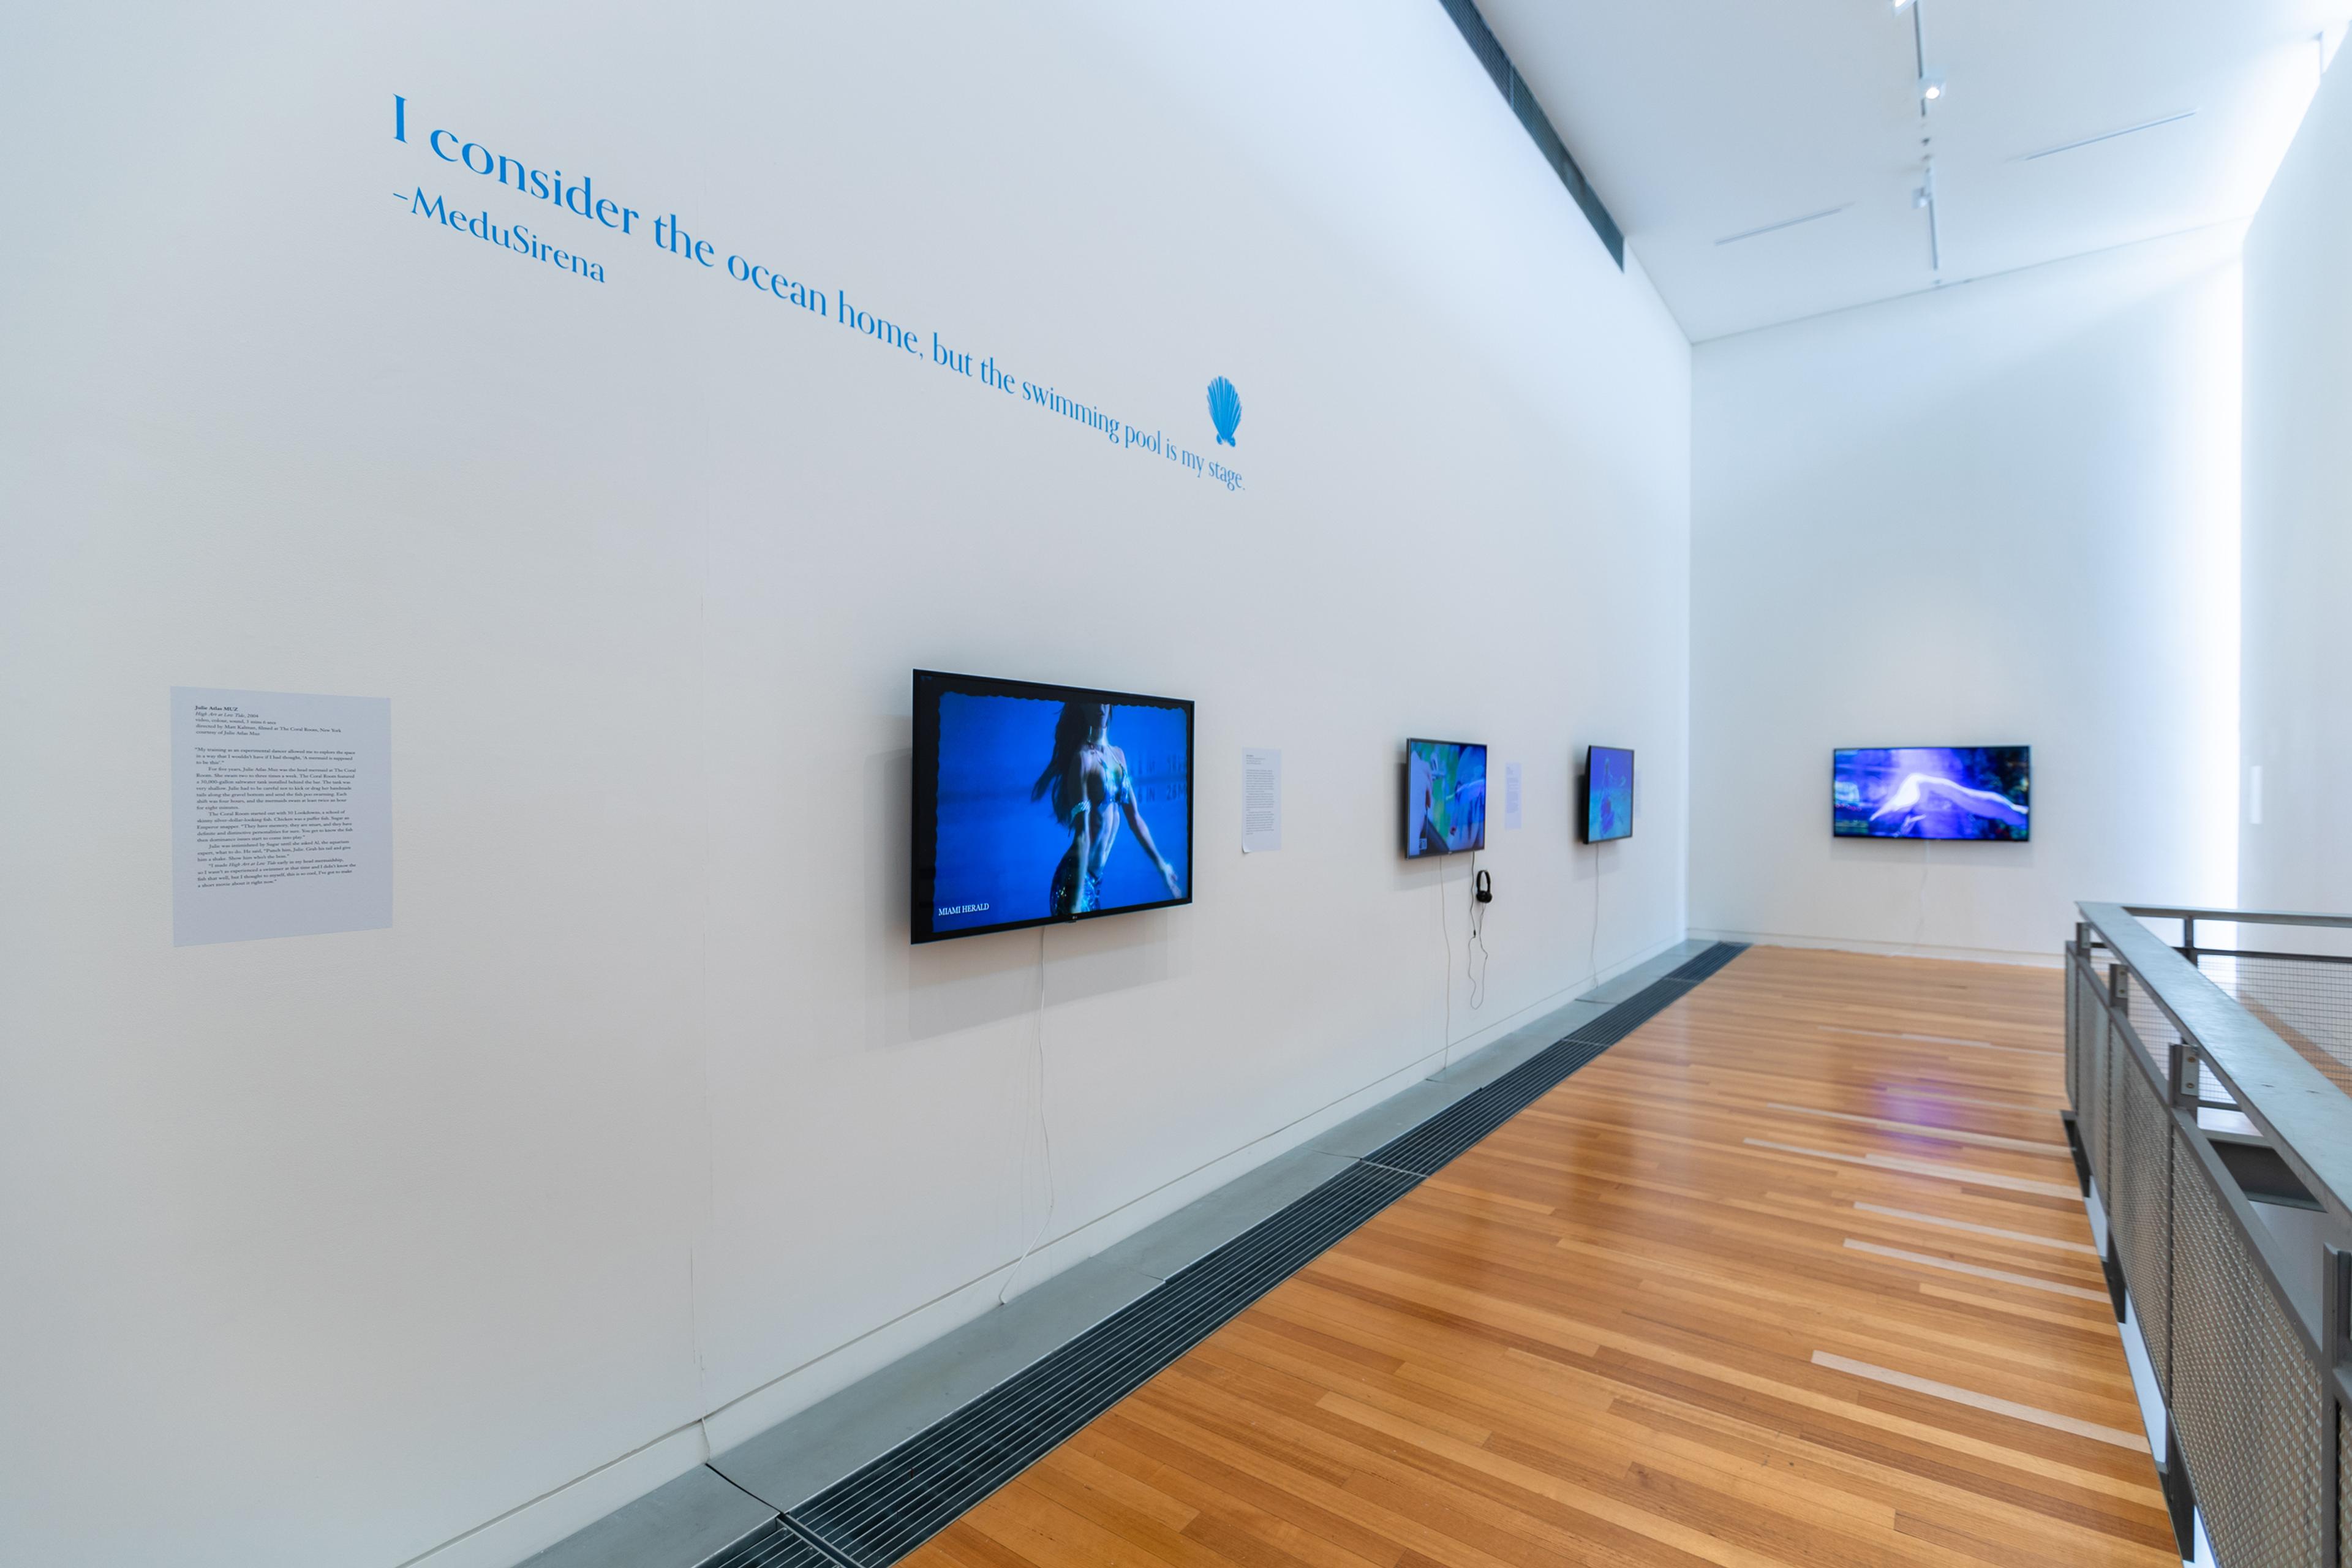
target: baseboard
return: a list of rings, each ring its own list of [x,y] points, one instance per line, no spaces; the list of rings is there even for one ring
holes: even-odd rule
[[[1065,1441],[1390,1205],[1406,1196],[1659,1013],[1675,1005],[1745,949],[1720,944],[1694,954],[1664,954],[1671,970],[1612,1005],[1578,1005],[1558,1009],[1506,1039],[1546,1041],[1523,1059],[1503,1049],[1495,1079],[1402,1096],[1402,1120],[1378,1107],[1353,1129],[1345,1149],[1318,1145],[1315,1159],[1339,1163],[1277,1207],[1244,1215],[1225,1208],[1218,1218],[1234,1226],[1219,1242],[1192,1229],[1180,1248],[1159,1252],[1150,1287],[1076,1331],[1031,1347],[1017,1371],[993,1378],[983,1393],[941,1398],[896,1443],[865,1456],[835,1453],[830,1475],[815,1476],[795,1455],[830,1436],[786,1425],[745,1449],[719,1454],[711,1465],[745,1492],[783,1510],[788,1526],[840,1563],[896,1562]],[[899,1388],[860,1385],[835,1403],[866,1409],[899,1404]],[[989,1353],[982,1335],[942,1342],[950,1356]],[[925,1384],[936,1385],[937,1362],[923,1368]]]
[[[1697,931],[1686,931],[1682,934],[1657,942],[1626,957],[1601,965],[1580,987],[1572,987],[1558,995],[1571,998],[1597,988],[1648,963],[1672,949],[1702,935]],[[1547,1008],[1559,1005],[1553,999],[1548,999],[1536,1006]],[[1726,940],[1709,936],[1705,940]]]
[[[404,1568],[509,1568],[700,1464],[962,1326],[995,1306],[1015,1268],[1009,1262],[719,1405],[692,1426],[669,1434],[398,1566]],[[1688,939],[1679,932],[1608,964],[1375,1079],[1355,1090],[1042,1244],[1019,1267],[1013,1294],[1024,1293],[1265,1163],[1299,1147],[1430,1077],[1446,1060],[1455,1066],[1597,986],[1655,959]]]
[[[699,1422],[666,1435],[542,1496],[521,1504],[443,1544],[399,1564],[397,1568],[509,1568],[562,1541],[704,1463],[711,1453]]]
[[[2063,952],[2042,952],[1931,944],[1882,942],[1855,938],[1808,936],[1790,933],[1692,927],[1690,938],[1801,949],[1852,952],[1884,956],[1913,957],[2051,968],[2060,967],[2063,962]]]
[[[1431,1050],[1337,1100],[1041,1244],[1020,1267],[1008,1298],[1024,1293],[1265,1163],[1294,1150],[1427,1079],[1449,1060],[1456,1068],[1476,1053],[1609,979],[1638,967],[1687,940],[1677,933],[1493,1020],[1440,1049]],[[1009,1263],[722,1404],[703,1419],[711,1452],[722,1452],[817,1404],[994,1308],[1013,1268]]]

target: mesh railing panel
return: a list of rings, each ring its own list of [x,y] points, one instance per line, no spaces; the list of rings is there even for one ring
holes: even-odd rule
[[[2112,1223],[2116,1211],[2116,1186],[2126,1178],[2120,1157],[2122,1111],[2131,1079],[2139,1070],[2132,1059],[2132,1046],[2126,1029],[2111,1020],[2106,1037],[2103,1122],[2105,1154],[2111,1180],[2102,1185],[2105,1208]]]
[[[2352,964],[2286,958],[2247,958],[2211,953],[2200,955],[2200,971],[2289,1043],[2341,1089],[2352,1094]]]
[[[2173,1259],[2171,1412],[2207,1527],[2222,1568],[2267,1568],[2319,1562],[2322,1539],[2322,1430],[2316,1374],[2298,1332],[2275,1299],[2196,1153],[2184,1144],[2172,1152]]]
[[[2088,969],[2070,963],[2066,992],[2066,1078],[2069,1103],[2079,1115],[2084,1103],[2084,1075],[2089,1053],[2086,1034],[2098,1012]]]
[[[2065,991],[2065,1097],[2079,1120],[2086,1093],[2083,1081],[2091,1068],[2091,1032],[2098,1022],[2098,984],[2084,965],[2069,963]]]
[[[2083,1099],[2078,1102],[2078,1116],[2085,1153],[2104,1205],[2111,1187],[2107,1146],[2107,1064],[2114,1033],[2103,1003],[2092,998],[2087,1008],[2090,1020],[2084,1035],[2086,1049],[2082,1087]]]
[[[2168,1402],[2172,1397],[2171,1324],[2172,1310],[2171,1162],[2174,1145],[2173,1121],[2158,1090],[2136,1064],[2118,1058],[2112,1071],[2119,1089],[2113,1136],[2116,1182],[2109,1204],[2116,1250],[2156,1377]]]

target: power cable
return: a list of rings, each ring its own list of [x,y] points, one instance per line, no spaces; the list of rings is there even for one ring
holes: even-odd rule
[[[1601,862],[1602,848],[1596,846],[1594,854],[1593,904],[1588,959],[1589,969],[1594,984],[1599,984],[1597,955],[1598,933],[1601,921]]]
[[[1476,855],[1475,850],[1470,860],[1472,900],[1469,910],[1470,937],[1465,945],[1465,976],[1470,994],[1469,1006],[1474,1012],[1481,1008],[1486,996],[1486,973],[1492,959],[1482,936],[1486,905],[1477,899]]]
[[[1440,881],[1440,894],[1439,900],[1443,949],[1444,956],[1445,1010],[1442,1034],[1442,1047],[1441,1076],[1450,1068],[1451,1030],[1451,952],[1450,922],[1446,910],[1446,859],[1441,856],[1438,864]]]
[[[1045,1058],[1044,1024],[1046,968],[1046,927],[1038,927],[1038,954],[1035,993],[1033,1087],[1035,1121],[1042,1142],[1048,1200],[1044,1218],[1015,1262],[1000,1290],[998,1304],[1003,1307],[1023,1267],[1051,1226],[1058,1196],[1046,1106]],[[1025,1198],[1029,1142],[1024,1138],[1020,1193]]]

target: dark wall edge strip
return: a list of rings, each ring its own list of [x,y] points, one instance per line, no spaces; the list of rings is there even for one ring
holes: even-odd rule
[[[1439,0],[1545,159],[1578,205],[1622,272],[1624,266],[1624,239],[1621,231],[1472,0]]]

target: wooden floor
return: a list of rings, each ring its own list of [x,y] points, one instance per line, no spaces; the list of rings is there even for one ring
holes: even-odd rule
[[[906,1560],[929,1568],[1166,1563],[1414,1568],[1433,1564],[2005,1565],[2178,1564],[2062,1131],[2059,972],[1755,948],[1267,1297]]]

